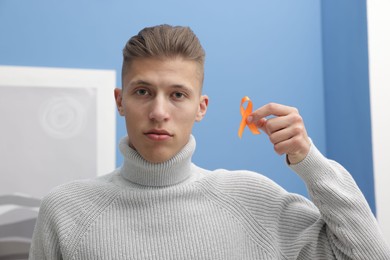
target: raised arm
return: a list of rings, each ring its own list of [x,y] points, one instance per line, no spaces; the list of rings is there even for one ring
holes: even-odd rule
[[[256,124],[261,130],[267,134],[275,149],[278,154],[286,154],[291,167],[305,182],[312,200],[318,209],[325,224],[326,238],[336,259],[390,259],[390,250],[383,238],[367,202],[350,174],[339,164],[324,157],[311,142],[306,131],[303,120],[297,109],[279,104],[272,103],[264,106],[253,112],[248,121]],[[319,235],[318,240],[323,239]]]

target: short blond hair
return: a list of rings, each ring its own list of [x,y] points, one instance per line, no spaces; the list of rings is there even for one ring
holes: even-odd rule
[[[173,26],[164,24],[151,27],[147,27],[143,29],[136,35],[130,38],[126,44],[123,50],[122,81],[133,60],[141,58],[173,58],[180,57],[186,60],[191,60],[196,62],[199,66],[201,77],[201,82],[203,82],[204,74],[205,51],[201,45],[199,39],[189,27],[177,26]]]

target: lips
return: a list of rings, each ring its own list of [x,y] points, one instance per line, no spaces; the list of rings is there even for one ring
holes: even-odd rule
[[[163,129],[153,129],[146,132],[145,131],[145,135],[152,140],[157,141],[163,141],[168,139],[172,137],[173,135],[167,131]]]

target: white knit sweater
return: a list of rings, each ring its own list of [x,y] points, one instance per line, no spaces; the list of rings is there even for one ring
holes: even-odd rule
[[[191,157],[195,149],[195,141],[192,136],[189,142],[172,160],[158,164],[149,163],[127,145],[127,139],[121,139],[120,148],[124,156],[124,166],[107,175],[93,180],[71,182],[56,188],[43,200],[35,230],[29,259],[80,259],[84,260],[109,259],[308,259],[390,259],[390,250],[382,238],[376,222],[364,197],[347,171],[334,161],[329,161],[312,145],[309,154],[302,162],[289,166],[305,181],[313,203],[301,196],[289,193],[269,179],[259,174],[247,171],[205,170],[192,164]]]

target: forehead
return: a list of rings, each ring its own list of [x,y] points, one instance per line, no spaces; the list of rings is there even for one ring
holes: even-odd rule
[[[133,60],[125,66],[123,67],[122,80],[123,87],[134,81],[150,81],[151,84],[155,81],[155,83],[161,83],[161,80],[171,84],[174,83],[181,83],[176,81],[182,81],[192,85],[202,87],[203,79],[203,66],[196,62],[191,60],[184,59],[180,57],[175,57],[173,58],[138,58]]]

